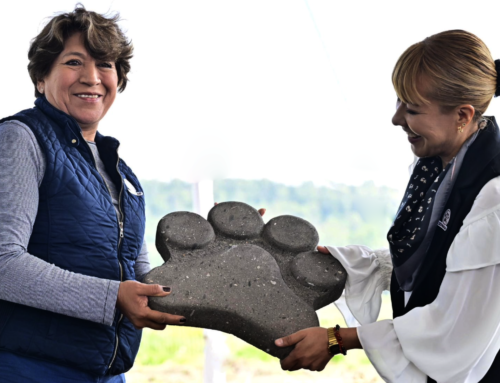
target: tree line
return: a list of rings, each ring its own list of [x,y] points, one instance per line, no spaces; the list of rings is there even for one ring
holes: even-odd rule
[[[245,202],[257,209],[263,207],[267,209],[264,219],[266,222],[275,216],[284,215],[295,215],[312,223],[318,231],[320,238],[320,244],[336,246],[359,244],[374,248],[387,247],[386,234],[392,222],[401,198],[395,190],[385,187],[377,187],[371,181],[359,186],[351,186],[339,184],[328,186],[316,186],[312,183],[305,183],[299,186],[289,186],[266,180],[250,180],[228,179],[214,182],[214,198],[216,202],[233,201]],[[165,215],[174,211],[193,211],[192,184],[178,180],[166,182],[143,180],[142,184],[146,199],[146,240],[149,246],[152,263],[154,267],[162,262],[154,248],[157,223]]]

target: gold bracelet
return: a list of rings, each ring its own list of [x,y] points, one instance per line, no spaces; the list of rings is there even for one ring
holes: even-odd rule
[[[334,329],[335,328],[329,328],[327,329],[328,337],[328,347],[329,353],[332,355],[336,355],[334,354],[338,353],[338,342],[335,336]]]

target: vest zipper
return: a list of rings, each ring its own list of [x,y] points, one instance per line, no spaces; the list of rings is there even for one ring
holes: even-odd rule
[[[116,171],[120,176],[121,184],[119,196],[118,200],[119,222],[120,232],[119,237],[120,235],[118,246],[118,262],[120,270],[120,282],[124,281],[123,280],[123,268],[120,259],[120,254],[121,246],[124,236],[124,215],[121,208],[122,196],[124,187],[123,186],[124,183],[119,170],[119,162],[118,147],[116,152],[117,156]],[[116,326],[116,340],[114,353],[108,368],[110,370],[116,358],[119,346],[119,337],[118,335],[119,327],[123,319],[123,314],[122,312]]]
[[[122,265],[120,261],[120,253],[122,241],[124,237],[124,230],[123,213],[121,209],[121,204],[123,189],[123,181],[119,169],[119,164],[118,147],[116,151],[117,157],[116,170],[120,176],[121,186],[118,201],[118,211],[117,218],[119,226],[119,238],[117,252],[118,263],[120,272],[120,282],[123,282],[123,269]],[[112,358],[108,367],[108,371],[112,367],[117,355],[119,344],[119,339],[118,332],[119,326],[123,318],[123,313],[121,313],[118,321],[116,326],[115,339],[115,347]],[[90,152],[92,160],[96,170],[100,175],[104,182],[111,198],[112,199],[111,191],[103,176],[99,171],[97,164],[92,151],[88,143],[84,138],[82,133],[80,132],[81,137],[87,146]]]
[[[118,332],[119,326],[123,318],[123,314],[122,312],[116,326],[115,347],[112,358],[108,367],[108,371],[112,366],[116,358],[118,350],[119,344],[119,339]],[[123,278],[123,270],[120,262],[119,261],[120,271],[120,279],[122,282]]]

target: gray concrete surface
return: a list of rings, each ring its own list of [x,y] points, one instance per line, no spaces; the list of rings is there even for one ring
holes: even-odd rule
[[[152,270],[145,278],[145,283],[158,283],[172,288],[172,294],[163,298],[150,298],[149,305],[153,309],[185,316],[187,326],[210,328],[232,334],[276,357],[284,358],[292,348],[282,349],[274,346],[274,340],[305,328],[319,325],[315,311],[339,298],[345,285],[346,273],[342,266],[331,256],[318,253],[315,249],[319,240],[317,232],[310,223],[297,217],[287,216],[276,217],[265,225],[257,210],[241,202],[224,202],[215,206],[208,214],[208,221],[196,214],[187,212],[176,212],[163,217],[158,226],[156,242],[159,251],[165,261],[163,265]]]

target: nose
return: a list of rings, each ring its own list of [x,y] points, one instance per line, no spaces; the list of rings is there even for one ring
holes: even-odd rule
[[[396,105],[396,110],[394,115],[393,116],[392,121],[393,125],[400,126],[406,126],[405,111],[406,107],[407,106],[403,103],[398,99]]]
[[[81,71],[80,82],[89,86],[93,86],[98,85],[101,83],[99,70],[98,69],[94,63],[88,63],[90,64],[84,66],[83,70]]]

